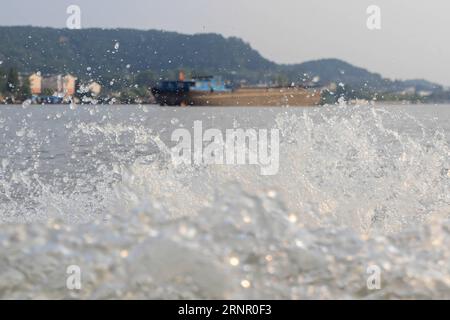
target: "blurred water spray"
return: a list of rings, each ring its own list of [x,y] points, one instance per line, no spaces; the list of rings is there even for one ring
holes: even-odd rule
[[[46,131],[26,122],[13,129],[6,118],[0,124],[5,138],[3,148],[9,148],[1,163],[0,184],[0,298],[239,298],[450,298],[450,158],[449,139],[446,132],[422,123],[402,112],[392,112],[381,108],[341,106],[332,108],[266,111],[267,122],[282,131],[279,174],[273,177],[261,176],[257,166],[202,166],[172,167],[166,136],[174,128],[192,123],[191,119],[174,120],[171,114],[166,119],[172,126],[148,126],[145,107],[128,116],[126,121],[113,121],[97,110],[99,119],[67,120],[68,114],[50,113],[49,122],[61,122],[67,133],[67,149],[59,155],[51,146],[56,130]],[[68,265],[79,265],[83,275],[83,290],[71,291],[65,287]],[[367,267],[378,265],[382,273],[381,290],[371,291],[367,288]],[[254,119],[238,113],[238,121],[252,124]],[[237,119],[229,116],[221,125],[230,124]],[[202,113],[216,125],[214,115]],[[403,122],[413,123],[409,128],[400,127]]]

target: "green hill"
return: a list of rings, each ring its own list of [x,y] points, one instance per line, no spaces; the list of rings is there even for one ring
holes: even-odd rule
[[[14,67],[24,73],[40,71],[44,74],[72,73],[83,79],[94,79],[106,86],[112,83],[128,82],[149,69],[153,78],[175,78],[179,69],[194,73],[221,75],[232,81],[246,80],[250,83],[269,82],[299,83],[314,80],[321,85],[326,85],[332,82],[345,84],[354,89],[375,91],[379,92],[400,91],[408,87],[417,85],[421,87],[441,89],[440,86],[424,81],[417,80],[406,82],[388,80],[379,75],[336,59],[321,60],[292,65],[279,65],[263,57],[247,43],[237,38],[228,38],[215,34],[203,34],[189,35],[155,30],[145,31],[125,29],[112,30],[94,29],[73,30],[31,27],[0,27],[0,68]],[[142,76],[141,82],[151,77]]]
[[[13,66],[23,72],[41,71],[43,73],[52,73],[71,72],[82,76],[91,77],[106,76],[110,74],[124,74],[148,70],[162,76],[171,76],[171,71],[183,69],[230,75],[234,77],[255,78],[261,74],[276,69],[276,65],[264,58],[248,44],[237,38],[227,38],[214,34],[186,35],[170,32],[159,31],[117,30],[106,30],[96,29],[74,30],[28,27],[0,27],[0,59],[4,66]]]

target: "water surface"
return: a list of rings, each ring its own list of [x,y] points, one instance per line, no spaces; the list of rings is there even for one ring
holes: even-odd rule
[[[0,298],[285,298],[290,299],[325,298],[450,298],[450,148],[450,106],[405,106],[290,108],[162,108],[155,106],[0,106]],[[204,128],[276,128],[281,130],[280,169],[276,176],[262,176],[256,166],[202,166],[174,167],[170,160],[171,134],[177,128],[192,129],[195,120],[202,120]],[[66,288],[66,268],[70,265],[79,265],[83,275],[83,290],[71,291]],[[382,270],[382,289],[373,291],[367,289],[367,267],[377,265]]]

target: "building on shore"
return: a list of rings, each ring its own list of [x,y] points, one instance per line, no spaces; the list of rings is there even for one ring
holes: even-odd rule
[[[52,92],[52,95],[63,97],[69,97],[75,95],[76,82],[77,78],[69,74],[64,76],[60,75],[42,76],[39,72],[31,75],[29,78],[31,93],[34,95],[41,95],[45,92]]]
[[[39,73],[35,73],[29,76],[29,80],[31,93],[33,95],[40,95],[42,92],[42,77],[40,73],[38,72]]]
[[[69,74],[67,74],[67,75],[63,77],[63,92],[65,97],[72,96],[74,96],[76,91],[76,84],[77,78]]]

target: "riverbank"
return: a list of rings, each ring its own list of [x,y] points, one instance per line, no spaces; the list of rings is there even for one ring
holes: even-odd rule
[[[212,105],[202,106],[193,105],[184,107],[191,108],[201,108],[208,107],[212,108],[235,107],[247,108],[270,107],[288,108],[317,107],[338,106],[342,105],[355,106],[368,106],[372,105],[394,106],[437,106],[450,107],[450,102],[426,103],[418,103],[420,102],[413,103],[406,101],[401,102],[397,101],[385,101],[367,102],[361,101],[363,102],[348,102],[337,104],[299,105],[247,105],[243,104],[227,105],[222,105],[216,106]],[[53,106],[61,106],[61,105],[69,107],[78,106],[140,106],[144,105],[157,106],[161,105],[154,103],[95,103],[97,104],[89,103],[59,104],[33,104],[25,102],[24,103],[6,104],[0,104],[0,108],[9,106],[20,107],[28,107]],[[179,106],[173,108],[180,108]]]

